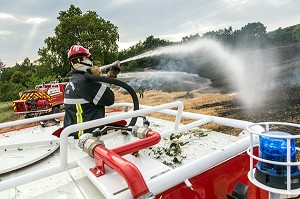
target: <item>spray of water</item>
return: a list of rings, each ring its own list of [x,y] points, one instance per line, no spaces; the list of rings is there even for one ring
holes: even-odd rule
[[[180,91],[184,91],[188,92],[194,90],[200,90],[204,91],[207,90],[211,90],[211,82],[209,79],[203,78],[195,74],[189,74],[185,72],[167,71],[146,71],[144,72],[122,73],[119,76],[119,78],[124,79],[132,79],[126,83],[130,84],[129,85],[137,90],[140,85],[145,89],[160,90],[164,92]]]
[[[169,63],[164,62],[165,67],[164,70],[172,68],[174,70],[178,66],[182,72],[182,69],[191,66],[188,62],[189,59],[197,57],[199,60],[204,60],[218,66],[217,68],[218,72],[224,74],[224,78],[228,80],[233,88],[240,94],[241,101],[247,106],[253,106],[261,105],[266,99],[264,92],[264,90],[270,88],[274,83],[277,73],[275,69],[269,66],[276,62],[276,57],[265,57],[258,53],[248,52],[240,50],[233,50],[225,47],[218,42],[213,40],[202,39],[191,43],[161,48],[121,61],[123,63],[143,58],[155,56],[167,56],[169,58],[173,57],[177,59],[185,60],[184,62],[178,63],[173,62]],[[197,67],[202,68],[201,64],[204,61],[199,61]]]

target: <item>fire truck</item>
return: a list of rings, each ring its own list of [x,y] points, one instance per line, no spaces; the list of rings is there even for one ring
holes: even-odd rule
[[[41,85],[37,85],[34,90],[26,90],[19,93],[19,100],[13,101],[13,105],[14,111],[17,114],[23,115],[27,118],[36,116],[40,115],[56,113],[61,111],[64,107],[63,103],[64,101],[64,93],[65,87],[67,83],[66,82],[62,83],[52,82],[47,84],[43,83]]]

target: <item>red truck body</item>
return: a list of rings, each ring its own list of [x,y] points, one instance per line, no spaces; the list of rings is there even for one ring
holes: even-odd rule
[[[52,83],[39,85],[33,90],[27,90],[20,92],[19,96],[19,100],[13,101],[13,106],[15,114],[23,114],[27,117],[31,117],[36,115],[40,115],[50,113],[56,113],[63,109],[64,93],[65,87],[67,83],[58,83],[54,82]]]

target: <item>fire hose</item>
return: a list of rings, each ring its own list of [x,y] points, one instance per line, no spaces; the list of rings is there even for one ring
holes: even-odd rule
[[[125,89],[131,96],[133,101],[133,110],[139,110],[139,101],[137,96],[136,93],[133,88],[126,83],[117,79],[113,78],[109,78],[104,76],[97,76],[87,72],[86,71],[85,76],[86,78],[90,80],[103,82],[116,85],[121,87]],[[136,124],[137,118],[138,117],[133,117],[128,125],[129,126],[133,126]]]
[[[133,135],[141,139],[112,149],[107,149],[102,141],[97,137],[92,137],[92,135],[85,134],[80,138],[79,143],[80,148],[81,148],[92,157],[94,157],[96,166],[90,170],[94,175],[98,177],[105,174],[104,164],[106,164],[113,169],[122,176],[123,176],[130,190],[132,195],[134,199],[143,198],[154,198],[153,194],[149,190],[142,175],[137,167],[132,163],[128,161],[121,156],[134,153],[140,150],[159,143],[161,138],[159,133],[153,131],[147,127],[137,128],[132,127],[132,131]],[[133,110],[139,110],[139,103],[138,98],[135,91],[126,83],[121,81],[114,78],[110,78],[103,76],[97,76],[87,72],[85,75],[86,78],[93,81],[98,81],[116,85],[121,87],[125,89],[131,96],[133,101]],[[137,120],[137,116],[131,119],[131,120],[128,126],[134,126]],[[109,68],[115,64],[111,64],[103,67]]]

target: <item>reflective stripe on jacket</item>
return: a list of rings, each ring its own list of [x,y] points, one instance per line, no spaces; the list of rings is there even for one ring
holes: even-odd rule
[[[84,72],[74,70],[71,78],[65,89],[65,94],[64,103],[65,107],[64,128],[70,125],[80,123],[97,119],[105,117],[105,106],[111,106],[114,102],[114,94],[112,90],[107,86],[99,82],[89,80],[84,77]],[[78,138],[84,133],[90,133],[97,127],[70,134],[76,138]]]

